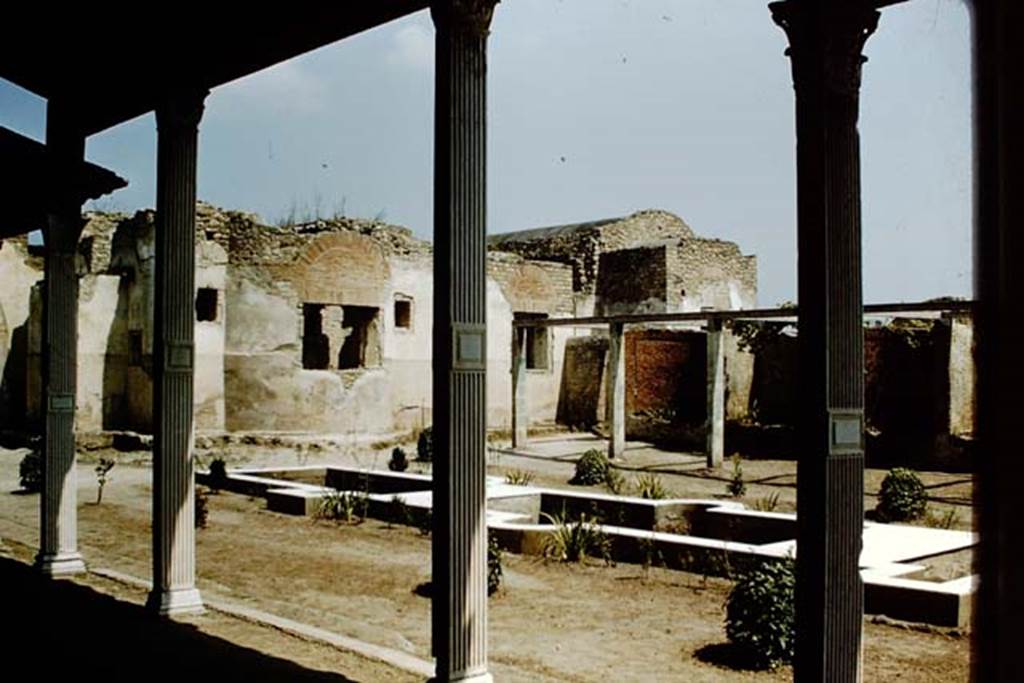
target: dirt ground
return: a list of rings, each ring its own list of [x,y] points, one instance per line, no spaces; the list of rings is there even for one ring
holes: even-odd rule
[[[792,671],[754,672],[735,668],[723,633],[724,603],[730,584],[727,580],[637,565],[565,565],[505,553],[505,586],[490,602],[490,656],[496,681],[789,681]],[[371,521],[348,526],[267,512],[263,500],[223,492],[209,497],[209,526],[197,533],[199,587],[206,593],[352,637],[429,658],[429,600],[418,595],[415,588],[429,580],[430,540],[413,529]],[[150,576],[150,472],[147,454],[119,455],[100,505],[95,505],[96,481],[90,462],[101,453],[85,453],[78,470],[80,548],[89,564],[145,578]],[[971,639],[954,631],[918,630],[865,621],[864,681],[967,681]],[[212,612],[192,620],[197,629],[312,669],[337,671],[349,680],[382,681],[416,679],[377,663]],[[11,555],[28,562],[38,543],[38,497],[17,493],[17,465],[25,451],[0,451],[0,534]],[[207,453],[200,456],[225,455],[230,464],[268,466],[329,463],[386,466],[387,452],[361,456],[352,449],[329,449],[317,452],[235,446],[228,452]],[[641,453],[627,453],[627,467],[660,471],[667,486],[679,496],[722,496],[731,470],[708,472],[679,455],[672,464],[646,464]],[[743,463],[750,501],[778,491],[782,511],[795,500],[793,462],[751,461]],[[558,459],[497,454],[491,472],[530,468],[538,484],[563,485],[573,472],[571,463]],[[970,482],[968,477],[936,474],[924,476],[941,505],[955,505],[969,527]],[[92,576],[85,579],[94,589],[139,605],[143,594]],[[876,490],[884,473],[868,472],[867,491]]]

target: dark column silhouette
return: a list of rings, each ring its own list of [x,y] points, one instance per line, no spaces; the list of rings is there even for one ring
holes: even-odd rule
[[[44,231],[45,253],[43,352],[45,430],[43,458],[43,487],[40,502],[40,547],[36,562],[41,572],[51,575],[65,575],[85,571],[85,565],[77,549],[77,496],[75,439],[74,428],[77,369],[78,280],[76,270],[77,244],[84,225],[81,213],[83,198],[79,190],[79,170],[84,161],[85,135],[70,116],[66,103],[51,100],[48,105],[46,139],[52,176],[48,193]]]
[[[436,30],[436,83],[435,96],[433,397],[434,434],[432,584],[432,638],[437,681],[491,681],[487,668],[486,497],[485,493],[486,443],[486,43],[495,0],[436,0],[431,7]]]
[[[1024,4],[1017,0],[974,0],[975,148],[975,275],[978,300],[977,335],[978,378],[977,395],[978,475],[975,486],[975,528],[980,529],[980,544],[977,556],[981,578],[975,605],[973,630],[973,681],[1010,681],[1021,680],[1020,628],[1024,618],[1024,583],[1020,569],[1024,564],[1024,517],[1020,508],[1023,467],[1020,454],[1021,422],[1018,395],[1024,383],[1024,367],[1019,354],[1024,345],[1021,314],[1024,209],[1024,139],[1021,114],[1024,109],[1024,74],[1019,66],[1024,57],[1024,45],[1019,34],[1024,23]]]
[[[858,568],[863,526],[863,442],[864,414],[859,141],[857,126],[863,44],[876,27],[880,13],[868,2],[787,0],[770,4],[773,20],[787,32],[796,98],[799,346],[798,469],[797,631],[795,681],[859,681],[864,592]]]
[[[154,370],[153,555],[153,588],[149,600],[150,608],[167,615],[202,611],[202,602],[195,581],[194,485],[193,456],[194,288],[197,137],[206,92],[187,90],[168,94],[156,109],[158,135],[154,338],[153,361]]]

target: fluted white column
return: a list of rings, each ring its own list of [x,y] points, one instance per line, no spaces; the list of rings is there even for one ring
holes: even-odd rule
[[[432,14],[436,28],[436,78],[435,99],[433,400],[434,426],[432,581],[432,641],[438,681],[491,681],[487,663],[486,498],[486,182],[486,43],[495,0],[434,0]]]
[[[608,457],[613,459],[622,456],[625,450],[625,431],[626,427],[625,402],[625,348],[624,325],[620,323],[609,323],[609,345],[607,366],[606,409],[609,437]]]
[[[521,327],[513,327],[512,331],[513,337],[512,362],[511,368],[513,401],[512,406],[512,442],[513,448],[525,446],[528,440],[529,411],[527,381],[527,356],[526,347],[528,335],[527,328]]]
[[[75,257],[78,242],[84,223],[81,216],[81,198],[76,189],[77,173],[84,159],[85,137],[75,126],[60,103],[50,102],[47,112],[47,145],[52,174],[45,230],[44,333],[43,348],[45,430],[43,452],[43,486],[40,503],[40,548],[36,560],[37,567],[46,575],[66,575],[85,571],[85,565],[77,548],[77,494],[74,422],[77,368],[77,330],[78,284]]]
[[[708,320],[706,337],[707,375],[707,411],[706,434],[707,467],[717,467],[722,464],[724,457],[725,387],[723,328],[721,319],[712,317]]]
[[[155,287],[153,424],[154,428],[153,495],[153,588],[148,605],[160,614],[169,615],[202,611],[202,601],[195,583],[194,483],[193,458],[194,285],[197,137],[205,92],[179,91],[168,96],[156,110],[158,131]]]

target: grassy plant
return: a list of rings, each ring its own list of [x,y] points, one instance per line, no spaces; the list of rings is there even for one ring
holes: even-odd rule
[[[505,472],[505,483],[515,485],[527,486],[531,484],[534,478],[534,474],[528,470],[518,469],[511,469]]]
[[[792,557],[784,560],[764,562],[743,572],[729,595],[727,603],[726,634],[730,641],[747,651],[754,662],[765,668],[773,668],[793,660],[795,641],[795,608],[794,604],[795,572]]]
[[[733,470],[732,477],[727,487],[729,494],[733,497],[741,497],[745,495],[746,491],[746,486],[742,470],[741,458],[738,453],[731,456],[731,461],[733,465]]]
[[[94,471],[97,477],[98,484],[96,504],[99,505],[102,501],[102,496],[105,485],[107,483],[110,470],[115,466],[116,462],[112,459],[100,458],[99,463],[95,466]]]
[[[616,469],[609,467],[606,472],[605,477],[605,486],[608,491],[616,495],[621,495],[625,493],[627,488],[626,478]]]
[[[198,529],[207,527],[208,521],[208,502],[207,491],[205,488],[197,486],[194,491],[194,527]]]
[[[775,511],[779,503],[779,493],[775,492],[768,496],[762,497],[753,502],[753,509],[758,511],[769,512]]]
[[[541,513],[555,528],[546,540],[544,548],[544,557],[564,562],[582,562],[586,557],[600,558],[610,563],[611,541],[601,530],[594,518],[582,513],[575,521],[569,521],[564,511],[560,514],[552,516],[546,513]]]
[[[606,482],[608,468],[608,460],[606,454],[596,449],[590,449],[582,454],[576,463],[574,476],[569,483],[576,485],[598,485]]]
[[[321,500],[317,515],[321,518],[344,522],[350,524],[365,518],[368,499],[363,492],[335,491],[324,495]]]
[[[39,492],[42,488],[43,483],[42,462],[40,451],[33,450],[24,456],[19,465],[19,470],[20,484],[23,489],[31,493]]]
[[[959,522],[959,512],[954,508],[951,507],[946,509],[944,513],[937,515],[929,508],[926,512],[924,520],[926,526],[943,529],[953,529]]]
[[[389,470],[397,472],[403,472],[407,470],[409,464],[405,450],[400,447],[396,447],[392,450],[390,460],[388,464]]]
[[[487,555],[488,575],[487,579],[488,595],[494,594],[500,587],[503,578],[502,559],[502,552],[496,538],[489,533],[488,538]]]
[[[661,479],[657,474],[651,473],[647,473],[637,477],[635,487],[640,498],[655,500],[669,498],[669,492],[664,486]]]
[[[927,502],[927,497],[925,488],[917,473],[910,469],[904,468],[895,468],[890,471],[882,482],[876,512],[879,520],[885,522],[910,520],[919,518],[925,513]]]

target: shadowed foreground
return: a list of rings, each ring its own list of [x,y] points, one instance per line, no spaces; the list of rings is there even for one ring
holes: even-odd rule
[[[63,580],[49,580],[37,575],[31,567],[12,559],[0,558],[0,591],[5,609],[5,649],[9,666],[37,666],[49,679],[63,675],[110,681],[167,680],[272,681],[310,681],[344,683],[352,680],[342,675],[306,669],[290,661],[270,656],[203,633],[190,624],[159,619],[138,606],[115,599],[87,587]]]

